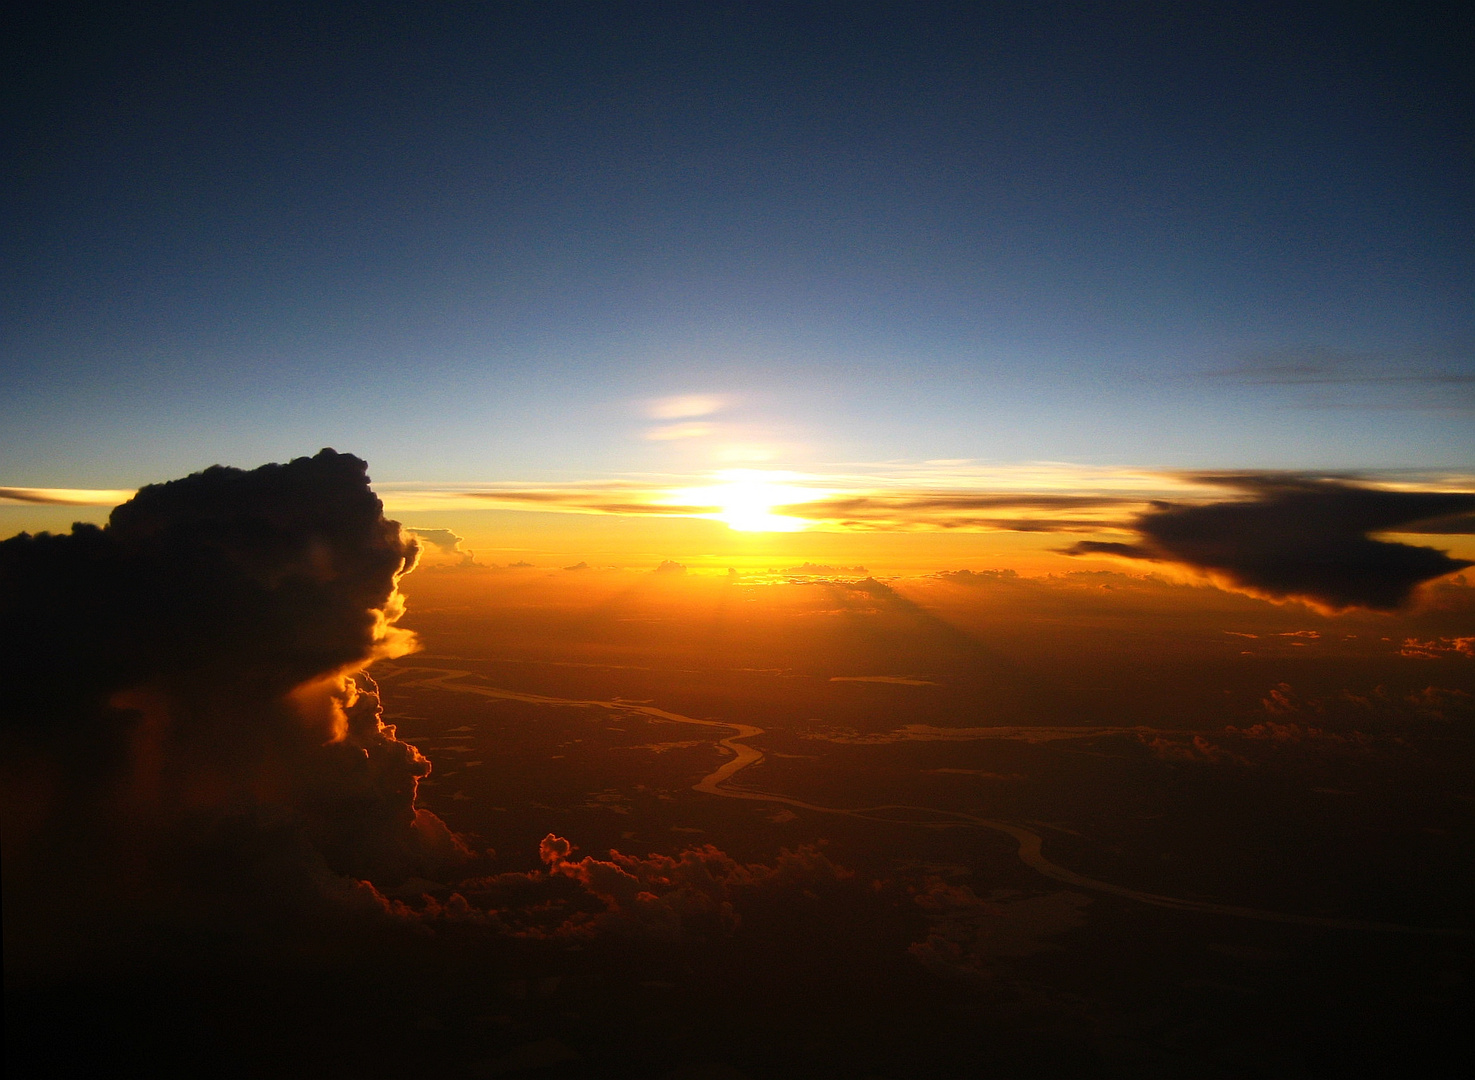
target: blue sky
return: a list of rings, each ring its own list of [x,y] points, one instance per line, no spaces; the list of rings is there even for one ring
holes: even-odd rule
[[[384,481],[558,480],[641,472],[696,473],[737,463],[808,469],[943,458],[1176,467],[1347,469],[1470,468],[1474,329],[1471,92],[1454,6],[1416,5],[1371,12],[1310,5],[550,4],[492,12],[484,5],[228,5],[38,18],[19,39],[8,116],[22,152],[6,182],[7,244],[0,347],[0,484],[126,487],[220,462],[248,466],[333,446],[361,455]],[[688,393],[717,397],[705,435],[651,440],[651,402]]]

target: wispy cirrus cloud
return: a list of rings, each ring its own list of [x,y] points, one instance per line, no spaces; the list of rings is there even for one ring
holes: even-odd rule
[[[694,422],[684,422],[648,428],[643,435],[647,441],[673,441],[706,437],[716,432],[716,427],[710,423]]]
[[[1286,348],[1252,353],[1223,368],[1205,372],[1202,377],[1217,382],[1252,386],[1298,388],[1302,405],[1330,408],[1382,408],[1457,411],[1475,410],[1475,344],[1465,343],[1456,346],[1385,352],[1355,352],[1319,347]]]
[[[1430,535],[1475,535],[1475,511],[1459,501],[1475,489],[1475,477],[1460,473],[1321,474],[1131,469],[1049,462],[998,464],[949,459],[945,461],[853,463],[813,472],[754,468],[699,474],[642,474],[550,483],[508,481],[474,484],[379,483],[374,487],[389,512],[491,509],[620,516],[709,518],[742,527],[738,519],[821,532],[987,532],[1076,534],[1086,540],[1071,553],[1150,558],[1129,542],[1168,510],[1202,509],[1227,502],[1243,508],[1268,491],[1318,485],[1388,493],[1401,505],[1411,505],[1403,496],[1450,494],[1459,497],[1436,502],[1440,511],[1402,516],[1396,524],[1375,526],[1378,531]],[[60,488],[0,487],[0,502],[36,505],[112,506],[128,500],[132,491]],[[1182,561],[1157,552],[1161,562]]]
[[[716,394],[689,394],[659,398],[649,403],[646,412],[651,418],[662,420],[673,420],[710,415],[721,410],[726,404],[726,399]]]
[[[477,507],[594,514],[706,517],[729,520],[739,506],[748,514],[794,522],[817,531],[936,531],[1084,532],[1121,531],[1156,498],[1180,496],[1202,484],[1164,473],[1072,467],[1053,463],[985,468],[963,461],[885,464],[864,468],[805,473],[783,470],[740,469],[704,475],[639,475],[626,478],[542,484],[508,482],[479,485],[384,484],[377,488],[390,511]]]
[[[952,491],[948,492],[903,492],[840,496],[783,507],[786,514],[846,530],[950,530],[1048,532],[1092,532],[1120,528],[1128,511],[1143,506],[1140,499],[1124,496],[1074,495]]]
[[[1131,470],[1044,463],[982,467],[966,462],[881,463],[872,467],[820,473],[747,469],[704,475],[644,475],[608,480],[551,484],[504,483],[462,486],[380,485],[378,490],[390,511],[476,507],[572,513],[728,519],[740,503],[749,512],[793,522],[813,531],[934,531],[1111,534],[1138,534],[1144,521],[1168,507],[1192,508],[1224,503],[1226,487],[1246,492],[1235,503],[1252,502],[1253,492],[1276,485],[1337,484],[1399,496],[1453,494],[1475,490],[1475,478],[1461,474],[1309,477],[1305,474]],[[1475,534],[1475,515],[1456,499],[1440,502],[1443,512],[1404,516],[1400,523],[1379,530],[1440,535]],[[1123,554],[1105,547],[1076,549],[1075,554]]]
[[[706,438],[719,432],[719,425],[698,418],[709,417],[727,408],[728,400],[716,394],[687,394],[659,398],[647,403],[644,411],[647,416],[662,423],[645,429],[643,436],[646,440],[662,442]]]

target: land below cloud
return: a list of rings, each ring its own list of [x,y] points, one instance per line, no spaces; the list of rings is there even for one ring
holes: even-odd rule
[[[810,564],[791,573],[725,575],[531,566],[492,569],[445,558],[400,580],[418,651],[372,664],[389,739],[415,746],[432,764],[416,802],[464,838],[470,862],[371,878],[391,922],[253,956],[229,943],[240,927],[182,935],[209,963],[164,951],[154,963],[12,985],[8,1008],[26,1075],[59,1075],[77,1061],[180,1060],[227,1075],[764,1077],[1139,1076],[1341,1076],[1406,1058],[1438,1071],[1454,1064],[1439,1036],[1463,1023],[1475,977],[1475,808],[1468,781],[1475,769],[1474,589],[1457,577],[1428,585],[1410,612],[1331,614],[1147,575],[1088,571],[1033,579],[982,567],[879,580],[860,567]],[[1066,878],[1040,873],[1023,836]]]

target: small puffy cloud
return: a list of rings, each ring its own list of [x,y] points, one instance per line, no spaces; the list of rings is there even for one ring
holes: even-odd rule
[[[463,538],[448,528],[411,528],[406,530],[419,539],[435,547],[440,554],[451,556],[459,556],[459,562],[452,565],[459,569],[471,569],[482,570],[487,568],[476,560],[474,551],[462,546]],[[449,568],[446,564],[441,569]]]
[[[1374,539],[1372,534],[1417,531],[1426,522],[1446,523],[1475,511],[1475,492],[1401,491],[1372,488],[1340,480],[1277,474],[1200,476],[1201,481],[1237,488],[1249,497],[1198,505],[1159,503],[1132,523],[1139,536],[1138,543],[1082,542],[1065,551],[1073,555],[1111,555],[1128,559],[1176,563],[1208,574],[1238,590],[1276,600],[1298,600],[1330,612],[1354,608],[1391,611],[1407,606],[1417,586],[1473,564],[1433,548]]]
[[[422,540],[434,546],[438,550],[445,554],[460,554],[463,538],[449,529],[443,528],[410,528],[406,530]]]
[[[806,562],[800,565],[784,569],[782,573],[793,576],[806,576],[825,577],[841,575],[862,576],[868,575],[867,567],[860,565],[847,567],[824,564],[815,564]]]
[[[773,864],[742,864],[711,844],[670,855],[654,853],[641,857],[610,850],[607,860],[589,856],[574,860],[575,847],[568,839],[549,833],[538,846],[544,872],[512,873],[463,882],[445,903],[433,902],[417,913],[405,910],[405,916],[433,922],[447,918],[447,912],[464,922],[468,913],[502,932],[521,937],[552,939],[620,938],[680,942],[730,934],[740,923],[740,906],[747,897],[782,894],[815,895],[814,891],[851,879],[851,872],[833,863],[817,846],[782,850]]]
[[[654,573],[669,574],[685,574],[687,569],[685,565],[673,560],[664,560],[655,568]]]
[[[953,571],[942,571],[932,576],[940,580],[963,585],[989,585],[1007,582],[1016,582],[1020,579],[1018,573],[1011,569],[996,569],[976,571],[962,569]]]
[[[1446,637],[1423,640],[1410,637],[1404,641],[1399,653],[1404,658],[1425,659],[1437,659],[1443,656],[1451,656],[1462,655],[1468,658],[1475,658],[1475,637]]]
[[[1250,761],[1244,757],[1215,744],[1201,733],[1178,738],[1175,734],[1145,731],[1137,733],[1138,740],[1158,759],[1170,762],[1250,765]]]

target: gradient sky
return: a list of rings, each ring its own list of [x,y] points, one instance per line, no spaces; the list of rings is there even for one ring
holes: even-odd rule
[[[1455,5],[1115,4],[115,4],[100,12],[49,3],[12,38],[0,387],[0,485],[125,489],[220,462],[248,467],[333,446],[369,459],[376,482],[542,482],[747,466],[864,472],[868,463],[946,459],[1151,467],[1374,469],[1472,467],[1475,231],[1469,20]]]

